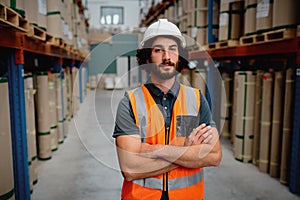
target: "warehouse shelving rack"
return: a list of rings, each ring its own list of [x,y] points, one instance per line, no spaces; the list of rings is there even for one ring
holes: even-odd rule
[[[79,51],[71,49],[69,46],[63,43],[54,43],[53,40],[48,40],[35,37],[24,30],[19,28],[6,22],[0,24],[0,33],[1,37],[0,42],[1,51],[5,52],[7,56],[7,67],[6,76],[8,76],[9,84],[10,115],[11,121],[12,146],[14,173],[14,193],[16,199],[30,200],[30,191],[27,144],[25,106],[24,87],[24,66],[26,59],[33,59],[31,58],[25,58],[26,54],[34,55],[34,57],[48,60],[48,68],[60,73],[62,78],[63,63],[67,65],[71,68],[74,67],[81,68],[80,66],[85,58]],[[82,102],[82,92],[80,89],[80,102]],[[79,76],[81,79],[81,70],[79,70]],[[33,63],[35,61],[29,61]]]
[[[300,194],[300,136],[300,119],[298,115],[300,111],[300,39],[299,35],[295,38],[270,41],[263,43],[240,46],[228,47],[215,49],[205,50],[200,50],[190,51],[189,56],[191,60],[207,59],[210,57],[217,62],[221,62],[226,60],[251,59],[264,58],[272,60],[273,59],[284,59],[288,60],[288,64],[293,66],[288,66],[296,69],[295,79],[294,100],[294,113],[292,113],[293,119],[292,145],[291,150],[291,159],[289,183],[289,188],[292,193]]]
[[[293,128],[291,154],[290,179],[289,188],[292,193],[300,194],[300,122],[300,118],[297,116],[300,111],[300,25],[298,25],[296,32],[296,37],[286,39],[284,38],[258,43],[243,45],[227,46],[219,48],[205,50],[204,47],[197,50],[191,50],[189,53],[189,60],[206,60],[210,61],[212,59],[216,61],[226,61],[230,60],[234,61],[239,60],[256,59],[259,57],[266,59],[278,60],[288,60],[287,64],[296,69],[295,79],[294,100],[294,113],[292,113],[293,119]],[[158,18],[160,14],[164,13],[168,7],[174,5],[177,1],[169,0],[152,6],[145,18],[141,22],[141,26],[148,26]],[[208,0],[208,45],[213,44],[212,26],[213,16],[213,0]],[[217,0],[215,1],[219,3],[221,1]]]

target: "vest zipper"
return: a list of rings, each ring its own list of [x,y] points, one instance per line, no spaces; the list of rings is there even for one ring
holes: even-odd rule
[[[166,172],[163,176],[163,194],[164,192],[167,196],[168,199],[168,172]],[[168,128],[165,124],[165,145],[169,144],[169,126]]]

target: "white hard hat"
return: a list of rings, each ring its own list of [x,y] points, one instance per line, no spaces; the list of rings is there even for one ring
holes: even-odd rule
[[[185,47],[186,44],[185,39],[181,33],[178,27],[174,24],[170,22],[166,19],[159,19],[158,21],[152,24],[148,27],[144,33],[144,36],[140,44],[140,48],[142,48],[144,45],[146,41],[154,37],[159,36],[168,35],[173,36],[179,39],[181,42],[182,47]]]

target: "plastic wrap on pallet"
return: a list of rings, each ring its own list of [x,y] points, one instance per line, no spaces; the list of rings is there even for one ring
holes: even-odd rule
[[[54,37],[59,38],[63,38],[63,20],[59,11],[54,11],[56,12],[48,12],[47,17],[47,32],[53,35]]]
[[[244,6],[244,1],[237,1],[239,2],[225,3],[224,3],[220,5],[219,26],[219,41],[233,39],[238,39],[243,33],[243,29],[242,25],[243,19],[243,12],[241,12],[241,11]]]
[[[267,173],[269,172],[270,156],[270,148],[271,128],[272,116],[272,112],[273,84],[273,74],[270,72],[265,72],[263,76],[262,100],[261,117],[260,135],[260,139],[259,166],[259,170],[263,172]]]
[[[296,25],[300,24],[300,17],[299,8],[300,4],[299,0],[274,0],[273,6],[273,10],[272,27],[274,28],[281,27],[285,27],[292,26],[296,27]]]
[[[257,1],[255,0],[249,1],[251,0],[246,0],[245,2],[245,6],[244,23],[244,35],[251,34],[255,33],[256,31],[256,13]]]
[[[0,106],[1,110],[0,115],[0,144],[1,148],[0,155],[1,159],[0,172],[6,172],[4,173],[0,173],[0,196],[7,196],[6,200],[7,199],[13,198],[14,194],[14,185],[13,162],[12,145],[11,136],[11,132],[9,103],[8,88],[8,83],[6,78],[0,78]]]
[[[257,1],[256,18],[256,31],[265,31],[270,29],[271,27],[272,29],[273,8],[273,0],[259,0]]]
[[[46,0],[38,0],[37,4],[38,4],[37,22],[38,27],[42,28],[43,30],[47,31],[47,4]]]
[[[27,0],[27,1],[24,6],[25,13],[25,17],[29,20],[29,22],[33,24],[38,25],[38,5],[37,0]]]

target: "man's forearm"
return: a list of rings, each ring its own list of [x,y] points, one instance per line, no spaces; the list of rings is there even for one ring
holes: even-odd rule
[[[210,144],[202,144],[187,146],[160,145],[144,145],[142,151],[145,154],[140,154],[146,157],[163,159],[181,166],[189,168],[194,168],[210,166],[215,166],[219,164],[221,159],[221,149],[219,141],[217,132],[214,132],[214,138]]]
[[[124,177],[127,180],[132,180],[150,177],[160,175],[173,169],[177,167],[177,165],[161,159],[157,159],[149,158],[141,156],[140,152],[141,148],[144,144],[141,144],[140,141],[133,136],[120,136],[117,140],[117,149],[120,166]],[[130,143],[132,145],[126,145]]]

